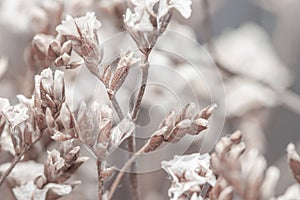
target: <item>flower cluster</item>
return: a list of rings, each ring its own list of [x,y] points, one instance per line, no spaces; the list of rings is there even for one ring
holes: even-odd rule
[[[141,52],[147,56],[155,44],[158,38],[166,29],[169,23],[171,16],[173,8],[179,11],[182,16],[186,18],[189,18],[191,14],[191,0],[145,0],[147,1],[139,0],[130,0],[134,6],[134,12],[127,8],[124,18],[124,22],[127,30],[136,43]]]
[[[171,176],[172,180],[172,185],[169,190],[169,196],[172,200],[183,199],[202,199],[201,195],[201,191],[203,190],[205,185],[208,184],[213,187],[216,182],[216,178],[211,169],[210,168],[210,156],[207,154],[202,154],[196,153],[191,155],[179,156],[175,156],[173,160],[167,161],[162,161],[162,168]]]
[[[60,151],[54,150],[48,152],[48,157],[46,162],[44,165],[33,161],[28,161],[21,163],[17,165],[9,176],[8,179],[11,183],[13,187],[13,192],[17,200],[25,200],[34,199],[39,200],[52,199],[56,199],[62,196],[69,194],[72,190],[73,187],[81,183],[80,181],[67,181],[71,176],[78,168],[81,165],[89,158],[85,157],[79,157],[79,153],[80,147],[78,146],[74,147],[71,141],[68,141],[63,143],[62,142]],[[0,172],[4,172],[8,166],[9,162],[0,166]],[[26,175],[23,171],[27,171]]]
[[[0,119],[2,125],[3,137],[8,139],[1,140],[2,146],[7,150],[14,154],[22,154],[29,146],[40,138],[44,134],[50,130],[47,126],[46,117],[47,113],[55,118],[60,115],[61,108],[65,100],[63,73],[57,70],[54,75],[50,69],[45,69],[41,74],[35,77],[35,84],[34,93],[31,99],[29,99],[22,95],[18,95],[19,103],[11,107],[7,99],[1,99],[1,115]],[[4,127],[4,123],[8,125]]]
[[[95,75],[99,74],[98,70],[98,66],[102,60],[102,49],[99,43],[97,32],[101,26],[101,24],[96,18],[95,13],[88,12],[86,15],[78,18],[74,18],[68,15],[65,20],[61,24],[56,27],[56,31],[61,35],[66,37],[67,39],[72,41],[73,48],[77,54],[81,56],[84,60],[86,65],[91,72]]]
[[[158,130],[152,135],[145,147],[145,153],[153,151],[159,147],[163,142],[168,142],[175,143],[179,141],[183,137],[187,134],[196,135],[208,128],[208,120],[212,114],[213,110],[217,107],[215,104],[210,105],[203,109],[198,113],[194,115],[195,104],[191,103],[185,106],[182,110],[180,114],[176,115],[174,111],[170,112],[170,113],[163,121],[160,125]]]
[[[133,133],[135,127],[134,123],[126,118],[113,127],[112,122],[112,109],[107,106],[100,107],[98,103],[94,102],[92,104],[88,109],[87,104],[83,102],[80,106],[78,113],[77,120],[80,133],[80,137],[83,142],[92,150],[99,159],[104,160],[104,158],[116,148],[127,138]]]

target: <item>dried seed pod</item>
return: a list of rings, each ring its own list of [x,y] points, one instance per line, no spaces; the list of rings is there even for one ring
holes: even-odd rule
[[[60,50],[60,54],[62,54],[67,53],[65,54],[71,55],[72,49],[72,42],[73,41],[69,40],[65,42],[64,42]]]
[[[187,134],[190,134],[191,132],[190,128],[192,124],[192,121],[190,119],[186,119],[181,121],[172,129],[172,130],[169,136],[167,138],[166,136],[166,141],[174,143],[178,142],[179,140]]]
[[[48,47],[47,52],[47,54],[48,58],[53,59],[57,58],[60,55],[61,47],[60,43],[56,40],[52,40]]]
[[[59,67],[68,66],[68,64],[70,61],[71,60],[70,55],[69,55],[66,53],[64,53],[64,54],[60,56],[56,59],[55,60],[54,62],[55,66]]]
[[[153,135],[148,141],[146,145],[145,144],[144,153],[148,153],[153,151],[157,149],[164,141],[164,136],[162,135]]]
[[[101,75],[101,78],[104,84],[108,89],[109,85],[111,78],[112,74],[111,65],[106,65]]]
[[[177,123],[185,119],[189,119],[193,116],[194,112],[194,111],[196,107],[195,103],[190,103],[186,105],[185,106],[182,110],[180,114],[177,116],[176,123]]]
[[[170,112],[168,116],[163,120],[159,127],[159,128],[166,127],[167,127],[166,134],[168,134],[172,129],[175,125],[175,120],[176,118],[175,111],[171,111],[173,112]]]
[[[111,83],[110,82],[109,89],[111,90],[115,93],[120,88],[124,82],[129,72],[129,70],[130,66],[123,66],[119,68],[117,68],[117,69],[113,76]]]

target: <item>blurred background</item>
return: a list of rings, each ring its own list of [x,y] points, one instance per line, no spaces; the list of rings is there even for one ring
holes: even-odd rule
[[[152,158],[139,160],[142,172],[139,177],[143,199],[168,199],[167,193],[170,183],[166,173],[159,169],[160,159],[170,159],[176,154],[212,151],[217,138],[240,129],[249,148],[257,148],[264,154],[269,165],[274,165],[282,169],[277,191],[279,195],[294,181],[286,163],[286,147],[289,142],[294,142],[300,151],[299,123],[300,117],[300,44],[300,0],[193,0],[191,18],[184,20],[175,11],[169,28],[171,33],[166,32],[157,44],[157,49],[151,54],[150,61],[152,65],[150,72],[149,83],[140,115],[138,132],[149,130],[149,134],[141,135],[138,139],[138,145],[142,145],[155,129],[163,117],[172,109],[179,111],[183,104],[194,100],[200,108],[211,102],[217,103],[219,108],[206,135],[198,138],[188,138],[177,146],[170,147],[159,157],[155,167],[146,167],[153,164]],[[85,15],[86,11],[94,11],[102,24],[102,29],[99,34],[103,44],[109,46],[104,49],[105,60],[109,60],[122,49],[133,47],[134,43],[126,34],[122,35],[124,30],[122,18],[127,5],[126,1],[118,0],[64,0],[0,0],[0,95],[10,99],[12,103],[17,103],[16,94],[31,96],[34,75],[40,73],[45,66],[33,64],[36,60],[30,51],[34,34],[56,35],[55,28],[67,14],[74,16]],[[66,77],[69,99],[75,111],[80,101],[94,99],[107,104],[107,98],[98,91],[104,89],[83,67],[66,73]],[[96,169],[92,158],[81,168],[75,176],[83,181],[72,194],[61,199],[96,199]],[[139,69],[134,69],[126,82],[124,88],[117,94],[123,108],[129,110],[134,92],[139,81]],[[129,199],[127,183],[124,179],[114,199]],[[7,162],[11,157],[1,151],[0,162]],[[41,155],[35,159],[43,163],[46,155]],[[91,91],[87,91],[86,87],[91,87]],[[49,148],[53,148],[49,143]]]

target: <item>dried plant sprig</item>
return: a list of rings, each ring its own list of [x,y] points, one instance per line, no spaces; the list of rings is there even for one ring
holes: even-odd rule
[[[114,98],[113,97],[123,84],[126,79],[126,78],[129,73],[129,71],[135,64],[140,62],[140,58],[134,56],[135,52],[130,50],[123,52],[121,52],[118,64],[114,72],[113,73],[112,67],[114,67],[110,64],[105,67],[101,76],[103,83],[106,85],[110,98]]]
[[[217,182],[215,188],[212,189],[209,195],[210,199],[220,199],[224,195],[228,198],[236,195],[246,200],[252,200],[264,198],[269,198],[273,197],[275,190],[275,186],[279,177],[279,170],[275,167],[269,167],[266,171],[266,162],[263,156],[255,149],[251,149],[245,152],[246,147],[242,140],[242,135],[240,131],[237,131],[230,136],[221,138],[215,148],[215,152],[211,156],[211,167],[218,176]],[[252,163],[254,159],[256,163]]]
[[[125,118],[120,122],[114,126],[112,124],[112,109],[107,106],[100,107],[98,103],[93,102],[89,109],[83,101],[78,111],[77,121],[80,133],[79,135],[81,140],[95,153],[95,156],[101,160],[105,160],[106,157],[113,151],[127,138],[131,135],[135,127],[133,122]]]
[[[124,17],[124,21],[126,28],[142,53],[145,55],[149,55],[150,52],[154,46],[158,38],[166,29],[169,23],[171,16],[172,9],[174,8],[179,11],[182,16],[186,18],[189,18],[191,14],[191,0],[180,1],[174,0],[158,0],[142,1],[130,0],[134,6],[134,13],[128,8]]]
[[[33,95],[31,99],[28,99],[22,95],[18,95],[19,104],[10,107],[8,100],[3,100],[1,108],[1,118],[4,117],[7,123],[7,128],[4,130],[9,133],[13,148],[12,152],[15,156],[10,168],[4,173],[0,180],[0,185],[2,184],[5,178],[11,171],[16,164],[20,161],[23,156],[30,148],[34,144],[44,135],[50,131],[47,126],[46,117],[47,109],[53,118],[57,118],[60,114],[62,106],[65,100],[63,73],[57,70],[54,74],[50,69],[45,69],[41,74],[35,77],[35,87]]]
[[[169,141],[165,139],[164,135],[165,133],[169,133],[167,126],[164,125],[163,128],[161,128],[151,136],[151,137],[146,144],[135,153],[124,165],[115,179],[113,183],[110,188],[107,198],[111,199],[113,195],[125,172],[139,156],[143,155],[143,154],[155,151],[163,142],[172,142],[172,140]],[[207,107],[202,110],[197,114],[193,116],[193,110],[190,109],[193,104],[188,104],[177,117],[178,121],[179,122],[186,119],[187,118],[194,119],[192,120],[200,119],[200,117],[204,117],[208,119],[202,119],[204,120],[208,120],[216,106],[217,105],[213,104]],[[186,133],[186,134],[193,133],[193,135],[196,135],[195,130],[199,130],[198,134],[204,130],[208,128],[208,123],[206,123],[204,128],[203,124],[200,124],[198,128],[192,127],[191,130]],[[161,123],[164,124],[172,124],[174,119],[174,123],[173,128],[168,129],[173,130],[176,120],[175,114],[170,120],[170,115]],[[177,139],[181,139],[185,134],[179,138]]]
[[[300,157],[298,153],[297,153],[295,149],[295,145],[291,143],[287,145],[288,159],[288,163],[291,170],[295,179],[299,184],[300,182]]]
[[[102,61],[103,55],[103,51],[102,47],[99,42],[97,33],[101,26],[101,22],[96,19],[95,13],[89,12],[84,16],[78,18],[74,18],[68,15],[65,20],[61,24],[56,27],[57,32],[61,35],[67,38],[67,40],[72,42],[72,48],[76,53],[82,57],[86,66],[92,74],[98,78],[107,88],[107,93],[113,106],[117,113],[119,118],[123,120],[124,115],[117,100],[116,100],[115,96],[110,93],[111,89],[109,87],[107,83],[109,77],[106,73],[104,78],[100,73],[99,67]],[[81,63],[76,61],[67,66],[67,68],[74,68],[80,65]],[[117,76],[113,82],[114,87],[123,85],[119,79],[116,83]],[[69,62],[69,57],[65,56],[65,60]],[[119,77],[125,80],[126,76]],[[58,60],[63,64],[63,60]],[[120,75],[121,71],[116,74]],[[127,73],[122,73],[124,75]],[[117,89],[116,87],[112,89]],[[127,56],[126,54],[123,56]]]
[[[72,57],[73,44],[72,44],[71,40],[67,40],[65,36],[59,35],[55,37],[51,35],[41,34],[36,34],[33,39],[31,45],[28,49],[27,56],[27,60],[31,68],[34,72],[41,70],[50,66],[62,67],[68,69],[73,69],[78,67],[83,64],[83,60],[74,60]]]
[[[171,176],[172,180],[172,184],[168,192],[169,197],[173,200],[186,199],[202,199],[206,195],[202,193],[205,188],[206,184],[207,184],[213,187],[216,183],[216,178],[213,172],[210,168],[210,156],[207,154],[203,154],[195,153],[195,154],[179,156],[175,156],[173,160],[167,161],[162,161],[162,168]]]
[[[109,154],[113,152],[123,141],[131,135],[135,127],[134,123],[125,118],[120,122],[114,126],[112,124],[112,109],[107,106],[100,107],[98,103],[93,102],[89,109],[85,103],[86,102],[82,102],[78,111],[77,119],[79,131],[80,132],[79,136],[81,141],[88,146],[91,151],[93,152],[97,159],[98,185],[98,199],[102,199],[103,195],[103,189],[102,189],[104,180],[111,176],[114,172],[114,168],[109,169],[105,168],[105,160]]]
[[[101,26],[101,22],[96,19],[95,13],[89,11],[86,15],[78,18],[74,18],[68,15],[65,20],[61,24],[56,27],[57,32],[62,35],[66,37],[67,39],[72,41],[73,48],[84,60],[87,67],[91,73],[98,77],[99,75],[99,71],[98,67],[102,60],[103,54],[102,48],[99,43],[98,39],[97,32]]]
[[[68,180],[71,176],[82,164],[88,160],[88,157],[79,157],[80,146],[73,146],[72,141],[70,140],[65,142],[61,143],[60,151],[54,150],[48,152],[48,157],[44,167],[45,183],[63,183]]]
[[[55,199],[68,194],[72,191],[72,188],[80,183],[80,181],[67,181],[74,173],[78,167],[84,163],[88,158],[86,157],[79,157],[80,146],[74,146],[70,140],[61,144],[60,151],[54,150],[48,152],[48,159],[44,165],[37,163],[33,161],[28,161],[17,164],[13,170],[13,173],[9,177],[14,183],[13,193],[18,200],[31,199],[33,198],[38,200]],[[0,166],[0,171],[5,171],[5,168],[7,168],[9,163],[7,163]],[[24,170],[32,170],[28,173],[24,174]]]
[[[150,65],[148,59],[151,52],[159,37],[166,29],[170,21],[172,13],[172,9],[175,8],[186,18],[190,17],[191,11],[191,0],[187,0],[184,2],[173,0],[151,0],[147,1],[135,0],[131,0],[131,2],[134,6],[134,13],[128,7],[124,16],[124,22],[126,29],[129,33],[136,44],[138,48],[143,55],[141,66],[142,74],[142,78],[136,102],[135,101],[134,107],[131,113],[131,118],[134,122],[138,115],[146,87],[148,76],[149,67]],[[137,174],[130,174],[131,186],[134,200],[138,199],[137,178]],[[128,149],[131,153],[136,151],[134,138],[130,137],[127,142],[128,144]],[[136,164],[137,163],[133,162],[132,171],[136,171]]]
[[[182,110],[181,113],[176,116],[175,112],[173,111],[167,116],[159,126],[159,130],[154,133],[148,142],[145,151],[149,152],[153,151],[161,145],[158,143],[167,142],[176,143],[183,137],[187,134],[193,135],[197,135],[202,131],[208,128],[208,121],[213,111],[216,107],[216,104],[210,105],[203,109],[197,114],[193,114],[195,108],[195,104],[191,103],[185,106]]]

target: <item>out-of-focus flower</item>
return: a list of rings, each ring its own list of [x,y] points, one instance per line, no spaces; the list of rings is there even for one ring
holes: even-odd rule
[[[288,157],[288,161],[290,168],[292,171],[294,177],[299,184],[300,182],[300,157],[298,153],[297,153],[295,149],[295,145],[291,143],[287,146]]]
[[[51,198],[58,198],[65,195],[69,194],[72,190],[72,186],[63,184],[58,184],[50,183],[46,185],[43,189],[39,189],[34,183],[35,182],[31,181],[26,184],[18,187],[13,188],[13,192],[17,200],[29,200],[33,199],[38,200],[45,200],[50,198],[48,194],[51,194]]]
[[[251,80],[246,80],[238,77],[236,78],[232,78],[225,82],[227,109],[226,115],[229,117],[239,117],[244,116],[250,111],[266,108],[274,106],[278,103],[276,100],[276,94],[271,89],[256,82]]]
[[[207,154],[202,155],[198,153],[193,154],[181,156],[175,156],[173,160],[167,161],[162,161],[162,168],[171,176],[172,180],[172,185],[168,192],[170,197],[174,200],[178,200],[184,198],[201,199],[201,191],[206,183],[207,184],[214,186],[216,182],[216,178],[210,168],[210,156]]]
[[[300,185],[298,184],[294,184],[287,188],[287,189],[283,195],[277,198],[273,198],[270,200],[286,200],[299,199],[300,195]]]
[[[277,56],[265,31],[259,26],[255,24],[251,23],[247,23],[242,26],[234,31],[224,33],[220,38],[216,40],[216,45],[219,61],[224,64],[224,66],[237,73],[252,77],[256,80],[258,80],[268,84],[276,88],[281,89],[286,87],[290,85],[291,81],[291,77],[286,67],[282,62]]]
[[[8,63],[8,59],[3,57],[1,58],[0,59],[0,80],[1,78],[5,73],[7,69]]]
[[[211,156],[211,166],[213,170],[218,176],[216,187],[212,188],[210,195],[210,199],[220,199],[222,194],[224,195],[225,191],[230,189],[231,192],[228,197],[236,195],[243,199],[259,199],[264,198],[268,199],[273,197],[280,174],[278,168],[274,167],[270,167],[266,169],[266,159],[255,149],[250,149],[249,151],[245,151],[246,147],[242,140],[242,136],[240,131],[237,131],[228,137],[222,137],[215,147],[215,152]]]

